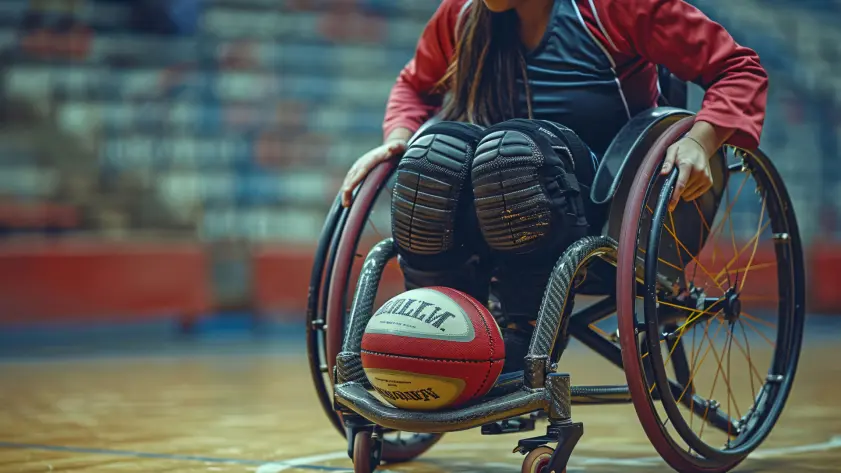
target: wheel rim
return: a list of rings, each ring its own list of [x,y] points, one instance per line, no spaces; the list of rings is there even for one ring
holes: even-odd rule
[[[326,349],[328,366],[331,373],[341,347],[345,329],[347,300],[353,289],[350,283],[355,262],[367,255],[359,253],[359,244],[368,225],[370,213],[381,192],[386,186],[387,181],[396,166],[396,161],[387,161],[376,167],[361,185],[348,214],[347,223],[339,236],[338,244],[335,254],[335,261],[328,290],[327,303],[327,317],[329,321],[326,332]],[[381,225],[380,227],[373,226],[373,230],[382,240],[386,235],[387,227]]]
[[[311,377],[315,387],[318,398],[323,410],[336,429],[343,435],[345,434],[341,419],[334,410],[332,404],[332,398],[329,388],[331,384],[324,344],[325,338],[324,328],[325,322],[325,312],[327,291],[323,290],[329,285],[335,253],[335,248],[338,242],[336,235],[344,226],[347,215],[347,210],[341,207],[341,199],[337,197],[329,212],[321,234],[315,255],[308,292],[306,324],[306,339],[309,365]]]
[[[681,471],[724,471],[735,465],[764,440],[778,418],[791,387],[802,337],[803,309],[802,259],[796,223],[780,177],[762,153],[744,154],[745,166],[761,185],[762,207],[772,214],[760,214],[756,224],[757,236],[766,229],[771,236],[788,235],[786,240],[772,239],[771,251],[776,267],[778,301],[775,318],[780,322],[775,341],[761,333],[767,321],[748,312],[744,306],[753,296],[743,293],[748,278],[757,278],[757,243],[747,245],[748,265],[739,268],[741,246],[731,223],[733,256],[719,259],[724,271],[709,270],[709,248],[715,258],[717,224],[724,228],[727,215],[705,223],[707,244],[694,251],[680,239],[685,225],[674,226],[674,216],[664,209],[670,193],[668,184],[674,185],[675,173],[669,179],[652,179],[659,168],[666,147],[691,127],[691,119],[683,121],[668,131],[653,149],[640,170],[627,206],[619,251],[620,269],[617,278],[623,358],[636,409],[650,439],[667,462]],[[706,304],[700,310],[686,301],[676,304],[664,282],[676,280],[662,277],[669,272],[683,275],[682,289],[702,290],[694,295]],[[766,379],[754,361],[757,351],[750,340],[749,332],[772,347]],[[731,215],[736,202],[728,185],[743,189],[747,179],[727,179],[718,211]],[[646,254],[642,290],[638,292],[634,274],[635,250],[640,243]],[[731,377],[734,354],[744,355],[747,374],[742,378]],[[699,387],[699,380],[705,378],[704,353],[717,365],[710,383]],[[675,322],[670,337],[663,337],[661,317],[674,317],[677,312],[682,322]],[[736,406],[739,388],[733,386],[743,378],[753,387],[742,389],[750,401]],[[665,346],[664,339],[682,340],[688,345],[692,331],[692,347],[681,351]],[[634,315],[635,299],[643,301],[644,324],[638,325]],[[673,364],[675,372],[690,370],[688,380],[685,375],[670,380],[667,375],[667,364]],[[717,410],[703,402],[719,397],[722,391],[726,399]],[[698,207],[698,217],[703,213],[697,203],[683,203],[674,213],[679,216],[690,206]],[[738,175],[743,167],[722,167],[728,175]],[[714,343],[725,338],[726,350],[716,350]],[[707,284],[698,284],[698,273],[708,275]],[[665,267],[681,260],[679,271]],[[703,348],[697,339],[709,341],[709,347]],[[634,334],[637,327],[645,335],[639,339]],[[721,292],[713,297],[706,297],[715,289]],[[644,219],[652,221],[646,233]],[[658,185],[666,188],[666,192],[656,192]],[[676,366],[675,355],[683,365]],[[709,331],[710,326],[724,333]],[[679,248],[670,254],[669,247]],[[722,435],[726,440],[716,444]],[[655,407],[654,398],[661,400]]]
[[[346,434],[340,415],[332,408],[332,372],[336,357],[340,351],[345,327],[347,302],[353,294],[354,286],[349,284],[371,245],[389,236],[390,194],[389,178],[396,167],[396,162],[390,161],[377,167],[366,179],[357,191],[350,209],[341,208],[338,200],[327,219],[320,242],[311,282],[308,307],[307,336],[311,372],[321,403],[332,423],[342,435]],[[427,450],[439,440],[442,435],[386,431],[383,437],[383,462],[397,462],[412,459]],[[387,271],[395,271],[396,260],[391,266]],[[323,282],[315,283],[317,277],[321,277]],[[387,289],[383,297],[396,294],[388,294]]]

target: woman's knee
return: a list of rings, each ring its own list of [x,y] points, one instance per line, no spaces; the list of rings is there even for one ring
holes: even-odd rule
[[[471,178],[478,224],[485,241],[496,252],[512,255],[523,255],[546,249],[563,249],[589,231],[583,204],[583,192],[575,174],[575,154],[590,150],[570,130],[558,128],[557,124],[536,120],[514,119],[488,128],[478,144],[471,171]]]
[[[392,197],[392,233],[402,258],[423,266],[437,266],[441,263],[461,263],[452,259],[466,259],[469,255],[469,244],[476,231],[475,219],[469,218],[472,213],[472,195],[469,177],[476,146],[482,135],[482,129],[474,125],[451,122],[441,122],[428,127],[419,134],[405,152],[397,168],[396,181]]]

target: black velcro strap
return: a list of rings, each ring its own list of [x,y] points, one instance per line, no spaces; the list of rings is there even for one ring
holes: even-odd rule
[[[512,119],[488,128],[486,134],[491,133],[496,130],[514,130],[522,132],[533,140],[544,157],[544,169],[541,175],[543,186],[548,191],[553,207],[558,211],[568,217],[574,217],[574,226],[586,226],[587,222],[584,201],[584,193],[589,194],[589,188],[585,193],[576,175],[575,169],[582,166],[576,166],[576,162],[579,158],[572,153],[586,153],[588,167],[592,168],[588,149],[572,131],[563,132],[559,125],[539,120],[521,119]],[[572,142],[577,152],[570,147],[567,141]]]
[[[580,185],[588,191],[595,177],[595,171],[590,150],[580,137],[571,129],[563,125],[547,121],[540,121],[558,132],[558,136],[565,142],[570,152],[575,163],[575,173]]]

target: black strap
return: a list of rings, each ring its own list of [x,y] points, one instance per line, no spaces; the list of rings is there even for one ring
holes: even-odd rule
[[[559,132],[559,136],[565,143],[570,151],[575,162],[575,174],[579,181],[579,185],[586,189],[586,193],[589,194],[589,190],[595,178],[595,171],[590,149],[573,130],[565,126],[553,122],[545,121],[541,121]]]

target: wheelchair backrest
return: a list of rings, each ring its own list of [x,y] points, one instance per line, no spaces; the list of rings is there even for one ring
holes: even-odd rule
[[[647,111],[635,117],[622,129],[608,149],[599,166],[591,193],[591,199],[597,204],[606,207],[607,219],[602,233],[618,240],[623,225],[637,226],[639,222],[622,222],[624,210],[634,180],[638,170],[656,141],[664,132],[679,121],[693,115],[690,111],[669,107],[658,107]],[[714,159],[709,160],[714,184],[709,192],[691,204],[681,203],[664,223],[669,228],[661,238],[659,258],[671,264],[662,266],[663,276],[675,280],[683,276],[682,272],[674,268],[683,268],[691,261],[691,255],[698,255],[705,243],[717,212],[729,174],[726,168],[726,156],[720,151]],[[639,248],[645,248],[650,227],[650,219],[640,222]],[[651,189],[647,203],[652,210],[660,193],[663,180],[659,180]]]

